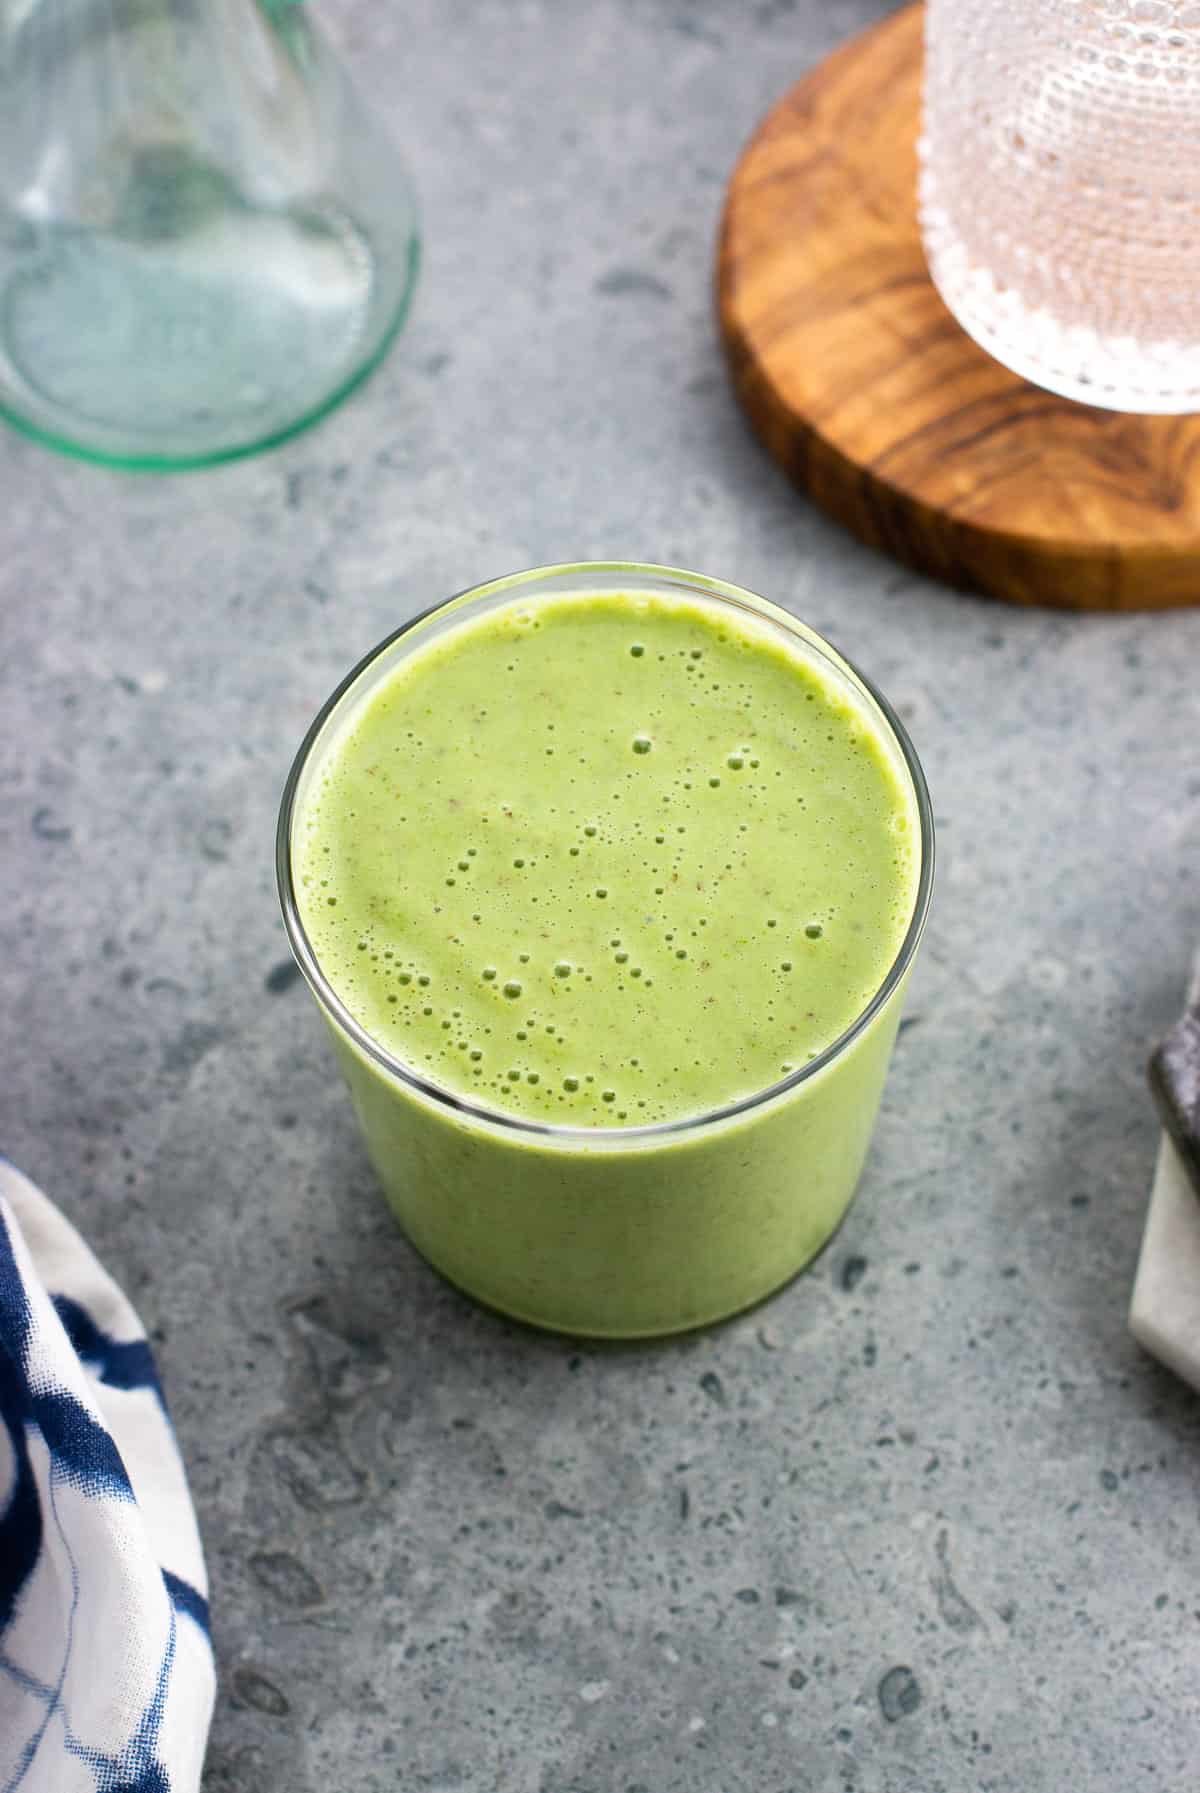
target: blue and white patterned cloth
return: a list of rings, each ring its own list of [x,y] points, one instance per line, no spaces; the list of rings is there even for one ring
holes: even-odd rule
[[[0,1793],[193,1793],[198,1788],[215,1687],[203,1556],[185,1473],[144,1332],[133,1310],[73,1228],[24,1176],[0,1160]]]

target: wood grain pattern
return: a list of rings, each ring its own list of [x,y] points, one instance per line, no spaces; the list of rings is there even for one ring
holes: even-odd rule
[[[1121,415],[1056,397],[1004,369],[964,335],[928,278],[914,204],[924,8],[914,4],[846,44],[791,90],[766,118],[737,164],[727,195],[718,258],[718,315],[736,390],[764,444],[803,490],[863,540],[951,584],[1024,603],[1116,610],[1179,606],[1200,601],[1200,418]]]

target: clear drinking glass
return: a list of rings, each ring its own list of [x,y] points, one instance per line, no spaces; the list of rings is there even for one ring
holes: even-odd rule
[[[112,464],[161,469],[217,462],[280,441],[325,414],[378,362],[404,318],[418,265],[415,208],[397,151],[358,101],[299,0],[0,0],[0,415],[50,446]]]
[[[922,138],[921,223],[931,273],[946,303],[969,335],[1010,369],[1059,394],[1135,413],[1200,410],[1200,5],[1194,0],[927,0],[924,133]]]
[[[630,563],[595,563],[532,570],[459,594],[394,633],[352,671],[319,713],[299,751],[284,792],[277,837],[277,883],[290,945],[329,1027],[368,1148],[388,1200],[413,1244],[452,1281],[490,1306],[538,1325],[578,1334],[617,1337],[668,1333],[725,1317],[762,1298],[791,1277],[824,1245],[843,1217],[862,1171],[911,969],[926,919],[933,874],[933,823],[922,769],[902,726],[881,695],[824,640],[780,608],[734,586],[680,570]],[[921,837],[917,889],[907,933],[881,985],[847,1031],[816,1058],[769,1087],[713,1112],[664,1123],[606,1128],[543,1124],[496,1111],[472,1094],[441,1086],[395,1057],[366,1031],[339,996],[304,930],[293,870],[293,840],[309,789],[326,775],[328,755],[363,704],[406,658],[468,620],[521,596],[606,589],[693,595],[780,632],[793,650],[816,661],[867,717],[915,802]]]

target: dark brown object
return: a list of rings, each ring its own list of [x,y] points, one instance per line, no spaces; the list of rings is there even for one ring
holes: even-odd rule
[[[737,393],[767,448],[803,490],[864,541],[953,584],[1024,603],[1103,609],[1159,608],[1200,602],[1200,418],[1126,416],[1057,398],[1002,368],[964,335],[930,282],[919,238],[915,194],[923,8],[913,4],[845,45],[789,91],[764,121],[735,168],[727,196],[719,253],[718,296],[721,328]]]

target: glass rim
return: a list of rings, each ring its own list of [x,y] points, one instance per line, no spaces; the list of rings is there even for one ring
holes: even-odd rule
[[[911,966],[923,933],[931,899],[935,854],[932,803],[919,758],[898,715],[875,685],[820,633],[786,611],[745,588],[685,569],[656,563],[611,560],[543,564],[470,586],[432,604],[388,634],[352,667],[317,712],[293,760],[282,794],[276,833],[276,883],[285,930],[294,959],[321,1009],[365,1056],[422,1102],[520,1138],[551,1144],[596,1148],[653,1142],[693,1134],[755,1111],[811,1081],[847,1050],[885,1006]],[[532,1120],[497,1109],[449,1089],[411,1067],[376,1040],[348,1009],[323,971],[300,917],[292,866],[292,832],[300,780],[327,725],[367,672],[406,636],[439,613],[470,601],[556,578],[580,575],[653,579],[738,605],[766,620],[791,627],[838,670],[845,668],[875,705],[891,733],[912,785],[919,820],[920,862],[912,915],[899,949],[872,997],[846,1029],[813,1059],[767,1086],[714,1108],[657,1122],[621,1127],[574,1126]]]

